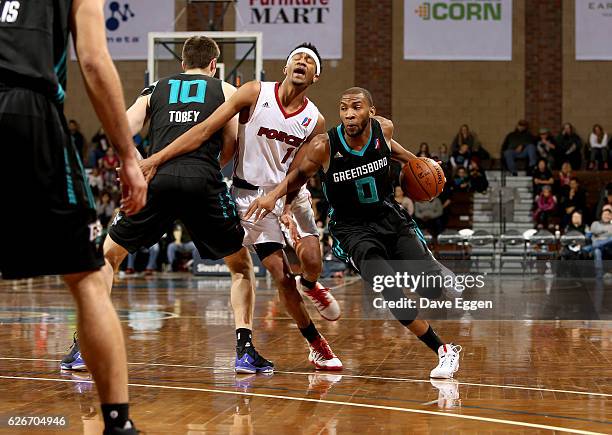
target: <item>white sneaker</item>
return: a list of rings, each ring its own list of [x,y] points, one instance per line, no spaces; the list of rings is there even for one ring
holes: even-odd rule
[[[430,383],[439,390],[438,403],[438,407],[441,409],[447,409],[456,408],[461,406],[461,402],[459,394],[459,385],[457,381],[453,379],[445,380],[443,381],[430,379]]]
[[[313,342],[309,344],[310,352],[308,358],[310,362],[314,365],[317,370],[324,370],[333,371],[342,370],[343,367],[341,362],[337,356],[333,352],[324,337],[321,336]]]
[[[454,373],[458,371],[459,367],[459,354],[463,348],[460,345],[446,344],[439,347],[438,351],[439,359],[439,363],[430,373],[430,377],[433,378],[449,379],[453,377]]]
[[[341,312],[339,305],[337,301],[332,294],[329,288],[327,288],[318,282],[316,283],[314,288],[310,290],[301,284],[301,277],[297,276],[296,279],[298,288],[315,306],[321,316],[326,320],[331,321],[335,321],[340,318]]]

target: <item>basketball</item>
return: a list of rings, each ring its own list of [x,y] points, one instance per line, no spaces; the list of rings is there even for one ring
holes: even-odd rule
[[[443,170],[438,163],[431,159],[423,157],[411,160],[403,166],[401,174],[401,185],[403,193],[415,201],[430,201],[439,195],[443,190],[446,180]]]

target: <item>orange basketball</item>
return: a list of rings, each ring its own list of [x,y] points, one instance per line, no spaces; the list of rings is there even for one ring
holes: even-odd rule
[[[415,201],[430,201],[439,195],[443,190],[446,180],[443,170],[434,160],[424,157],[411,160],[403,166],[401,174],[401,186],[405,195]]]

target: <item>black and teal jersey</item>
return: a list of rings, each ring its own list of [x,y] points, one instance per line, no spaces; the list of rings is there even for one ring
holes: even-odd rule
[[[20,87],[30,89],[43,94],[55,102],[63,103],[66,80],[66,50],[69,34],[69,16],[72,0],[52,0],[20,1],[0,0],[0,87]]]
[[[149,155],[160,151],[195,125],[201,122],[211,115],[225,100],[221,80],[204,75],[182,73],[170,77],[164,78],[143,90],[141,95],[151,94],[149,105],[150,126],[149,130],[151,147]],[[218,158],[222,148],[222,129],[215,133],[197,149],[189,153],[179,156],[160,167],[160,172],[177,175],[176,171],[180,168],[181,175],[199,164],[206,163],[212,166],[215,171],[220,171]]]
[[[331,207],[330,214],[331,219],[362,219],[377,216],[384,208],[384,203],[389,200],[393,193],[390,172],[391,151],[385,139],[379,122],[372,118],[370,137],[366,145],[359,151],[352,150],[345,141],[342,124],[328,131],[330,150],[330,161],[328,171],[321,174],[325,195]]]

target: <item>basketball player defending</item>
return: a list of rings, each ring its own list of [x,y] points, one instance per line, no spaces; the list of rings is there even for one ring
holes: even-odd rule
[[[232,159],[227,155],[227,149],[233,150],[236,139],[238,122],[236,118],[231,120],[219,131],[193,151],[170,161],[161,167],[150,184],[147,204],[141,212],[133,216],[116,215],[104,244],[105,266],[103,270],[107,283],[111,289],[114,275],[128,253],[155,244],[176,219],[180,219],[191,235],[201,257],[215,259],[224,258],[232,276],[231,301],[234,312],[237,341],[236,371],[242,373],[273,372],[273,364],[258,354],[252,342],[255,279],[250,254],[242,244],[244,233],[232,199],[222,177],[218,158],[221,152],[223,164]],[[234,87],[213,77],[220,52],[218,46],[212,39],[200,36],[187,39],[182,50],[183,73],[164,78],[144,89],[140,96],[127,112],[132,134],[141,130],[146,120],[150,119],[150,135],[153,151],[158,151],[210,114],[235,92]],[[71,351],[60,364],[63,369],[78,370],[86,369],[80,355],[76,337]]]
[[[335,241],[334,252],[338,257],[351,262],[360,272],[365,281],[372,284],[375,276],[393,276],[395,272],[388,260],[402,260],[415,261],[425,266],[424,273],[444,275],[450,272],[436,261],[423,240],[420,232],[412,220],[394,200],[392,185],[389,175],[389,165],[391,157],[404,164],[416,157],[392,139],[393,123],[383,117],[376,117],[371,94],[363,88],[351,88],[343,93],[340,103],[340,125],[314,138],[307,146],[306,155],[298,167],[290,172],[284,181],[266,195],[256,199],[250,207],[245,217],[261,219],[274,210],[278,199],[290,192],[297,190],[321,169],[323,173],[324,191],[332,209],[329,225],[329,230]],[[443,343],[426,321],[416,319],[417,310],[403,309],[391,309],[394,316],[439,356],[439,363],[430,373],[431,378],[451,378],[458,369],[460,347]],[[387,300],[400,300],[404,296],[402,288],[388,288],[382,292]]]
[[[315,105],[305,97],[308,87],[318,80],[321,72],[321,60],[315,47],[305,42],[290,53],[284,71],[285,77],[282,83],[252,81],[243,86],[209,118],[195,127],[164,149],[140,163],[146,177],[150,178],[159,166],[178,155],[190,152],[236,115],[239,114],[239,142],[235,160],[233,190],[239,214],[243,216],[253,199],[273,189],[284,178],[298,148],[317,134],[325,131],[324,120]],[[309,360],[320,370],[340,370],[342,365],[309,317],[283,254],[284,238],[279,219],[283,213],[284,204],[279,200],[272,215],[257,223],[242,218],[246,234],[243,244],[253,248],[273,278],[286,308],[310,346]],[[339,305],[328,290],[317,283],[322,264],[318,233],[306,190],[302,190],[291,208],[299,238],[296,249],[304,271],[300,280],[303,292],[312,300],[322,316],[335,321],[340,315]]]
[[[138,433],[129,419],[126,352],[120,323],[109,297],[101,267],[104,263],[98,241],[102,228],[96,217],[95,205],[79,156],[70,138],[63,110],[64,91],[66,83],[66,53],[69,31],[73,34],[75,47],[88,95],[102,124],[121,159],[122,207],[126,214],[135,213],[143,207],[146,197],[146,184],[137,164],[136,153],[126,118],[121,85],[107,48],[104,29],[103,0],[56,0],[52,2],[3,2],[3,14],[0,23],[0,130],[3,136],[0,169],[0,190],[3,201],[10,205],[11,213],[1,213],[0,269],[5,280],[61,273],[76,302],[84,357],[89,364],[101,402],[106,435],[117,434],[131,435]],[[32,258],[32,246],[40,257]]]

